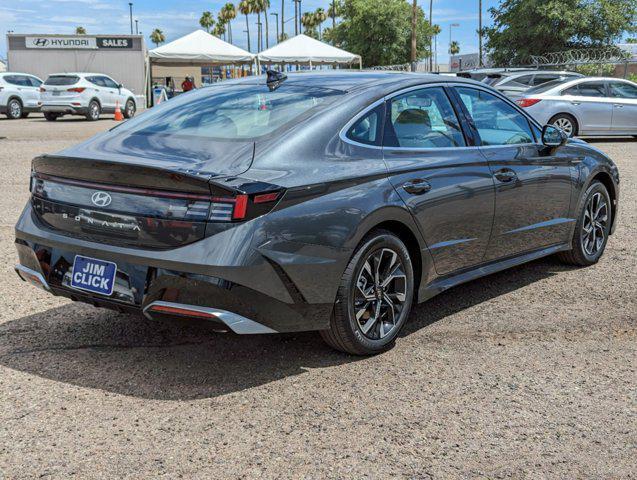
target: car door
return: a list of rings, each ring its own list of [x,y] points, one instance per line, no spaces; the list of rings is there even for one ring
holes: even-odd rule
[[[109,77],[104,76],[100,78],[102,78],[109,97],[109,108],[114,110],[117,103],[119,102],[121,109],[123,106],[121,103],[119,87],[115,81]]]
[[[28,89],[28,101],[26,104],[31,108],[36,108],[39,106],[40,98],[40,88],[42,81],[36,77],[30,76],[25,76],[27,82],[29,86]]]
[[[602,133],[611,130],[613,110],[613,99],[609,97],[605,81],[595,80],[586,80],[576,84],[563,92],[564,100],[568,101],[573,106],[573,110],[576,115],[579,126],[579,133]]]
[[[563,148],[553,149],[538,143],[529,121],[518,109],[505,100],[483,89],[476,87],[456,86],[455,90],[481,144],[480,151],[488,162],[490,172],[495,182],[495,214],[492,232],[485,260],[495,260],[565,242],[568,237],[573,219],[569,217],[574,158]]]
[[[472,147],[472,139],[463,134],[458,116],[444,87],[432,85],[402,91],[387,99],[385,126],[383,138],[383,155],[388,168],[390,181],[413,215],[433,258],[437,273],[443,275],[481,263],[488,244],[494,213],[494,183],[488,164],[477,148]]]
[[[611,129],[615,132],[637,133],[637,86],[627,82],[613,81],[609,81],[608,84],[610,94],[613,99],[613,108],[612,125]]]
[[[5,77],[5,81],[13,86],[13,88],[20,98],[22,103],[23,107],[30,108],[34,106],[34,98],[32,92],[32,87],[30,81],[26,75],[17,75],[9,75]]]

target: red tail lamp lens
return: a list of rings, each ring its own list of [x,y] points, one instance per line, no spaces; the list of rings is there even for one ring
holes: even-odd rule
[[[532,106],[540,102],[542,100],[540,99],[536,99],[522,98],[524,99],[520,99],[516,100],[516,102],[520,107],[524,108]]]
[[[256,195],[253,200],[254,204],[266,203],[274,201],[278,198],[279,194],[278,192],[273,192],[275,193],[271,193]]]
[[[244,194],[238,195],[236,197],[232,218],[235,219],[244,219],[246,215],[247,210],[248,196]]]
[[[66,91],[72,92],[81,93],[86,89],[83,87],[78,87],[74,88],[71,88]]]

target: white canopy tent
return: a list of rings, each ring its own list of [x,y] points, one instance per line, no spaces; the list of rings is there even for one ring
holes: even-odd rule
[[[185,36],[159,47],[149,51],[149,57],[152,63],[167,65],[200,65],[205,66],[213,64],[238,64],[253,63],[254,55],[240,48],[226,42],[202,30],[197,30]]]
[[[319,64],[353,64],[358,63],[359,67],[362,68],[362,61],[361,56],[346,51],[333,46],[310,37],[303,34],[299,34],[268,49],[258,54],[256,59],[260,63],[265,63],[308,64],[311,66]]]

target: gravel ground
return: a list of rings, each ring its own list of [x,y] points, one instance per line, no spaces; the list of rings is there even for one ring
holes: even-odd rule
[[[410,322],[393,351],[373,358],[355,358],[333,352],[314,334],[243,337],[210,333],[204,326],[188,323],[156,323],[53,298],[19,281],[14,272],[13,224],[27,198],[29,162],[36,154],[56,151],[113,125],[111,119],[92,123],[65,119],[52,124],[38,117],[0,122],[0,188],[0,455],[0,478],[361,478],[531,478],[637,478],[637,251],[637,141],[628,140],[594,140],[618,162],[622,176],[621,221],[600,264],[586,269],[566,268],[550,258],[457,287],[414,309]]]

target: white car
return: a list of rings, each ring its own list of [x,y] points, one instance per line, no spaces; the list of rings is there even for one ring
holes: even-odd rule
[[[593,77],[561,81],[557,80],[529,90],[515,102],[534,117],[541,125],[552,124],[560,128],[570,136],[623,136],[628,135],[637,136],[637,84],[624,79]]]
[[[9,119],[17,119],[27,117],[29,113],[39,111],[40,107],[40,87],[42,80],[30,74],[10,72],[2,72],[0,75],[0,113],[4,113]]]
[[[50,75],[40,88],[42,105],[41,109],[47,120],[52,121],[66,114],[85,116],[89,120],[94,121],[99,119],[101,113],[114,113],[118,104],[125,118],[132,118],[136,111],[136,104],[134,94],[107,75],[95,73],[61,73]]]

